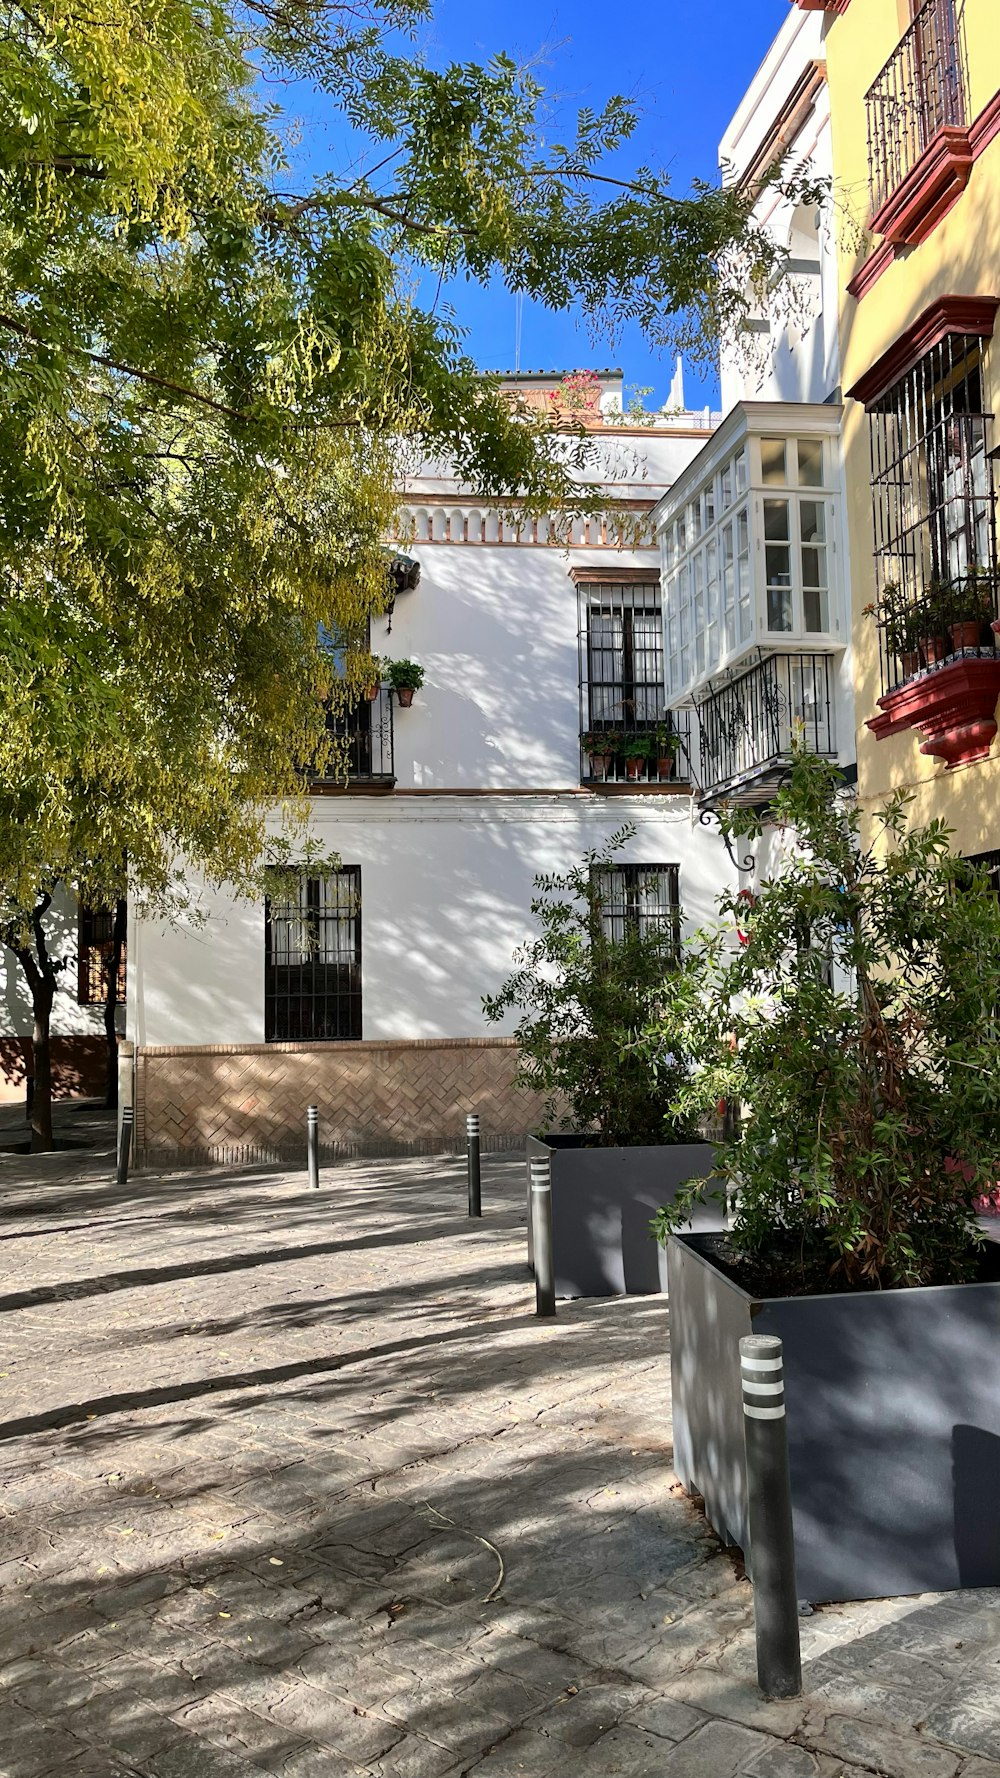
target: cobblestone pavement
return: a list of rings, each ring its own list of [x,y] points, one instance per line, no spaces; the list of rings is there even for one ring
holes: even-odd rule
[[[766,1704],[755,1691],[749,1589],[669,1473],[668,1308],[663,1298],[567,1304],[554,1324],[536,1323],[524,1261],[522,1169],[507,1156],[484,1162],[484,1221],[465,1220],[461,1164],[436,1158],[328,1169],[318,1195],[294,1175],[263,1171],[137,1177],[123,1192],[108,1184],[108,1155],[0,1158],[0,1362],[4,1392],[0,1433],[0,1773],[5,1778],[261,1778],[461,1778],[841,1778],[874,1771],[904,1778],[1000,1778],[1000,1597],[973,1593],[822,1610],[802,1622],[807,1692],[801,1702]]]

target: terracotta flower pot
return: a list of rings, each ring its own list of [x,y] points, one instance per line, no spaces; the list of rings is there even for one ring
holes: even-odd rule
[[[928,666],[936,664],[943,660],[948,652],[948,640],[942,635],[933,635],[923,638],[923,648],[924,658]]]
[[[626,771],[628,779],[633,780],[638,780],[641,778],[645,762],[642,757],[630,757],[626,759]]]
[[[955,652],[978,649],[980,639],[981,627],[978,621],[966,620],[950,626],[949,631],[952,647]]]
[[[395,687],[396,695],[400,708],[407,708],[411,707],[414,698],[415,688],[411,687]]]
[[[366,695],[367,699],[372,702],[376,701],[378,697],[380,689],[380,683],[374,682],[367,688]]]
[[[674,774],[675,766],[675,756],[671,754],[662,756],[657,759],[657,773],[659,780],[668,779]]]
[[[613,755],[592,753],[588,755],[592,777],[596,779],[606,779],[613,762]]]
[[[907,650],[900,653],[899,658],[902,676],[904,680],[914,677],[920,669],[920,656],[918,650]]]

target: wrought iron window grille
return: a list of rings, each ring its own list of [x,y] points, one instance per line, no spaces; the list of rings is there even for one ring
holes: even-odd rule
[[[361,867],[345,866],[338,871],[316,875],[301,874],[295,888],[286,896],[265,899],[265,1042],[309,1042],[359,1040],[362,1036],[362,984]]]
[[[878,629],[882,693],[959,656],[994,655],[992,624],[999,611],[994,460],[991,454],[992,413],[984,412],[982,342],[978,337],[950,333],[869,409],[877,600],[872,611]]]
[[[114,957],[116,921],[125,924],[125,902],[120,902],[116,908],[81,903],[78,910],[78,1005],[107,1005],[109,979]],[[126,1001],[127,975],[126,941],[122,937],[114,996],[115,1005],[124,1005]]]
[[[313,781],[318,784],[366,783],[391,785],[394,781],[394,746],[393,701],[391,688],[380,685],[374,699],[363,698],[348,714],[328,717],[328,729],[338,744],[333,762],[326,772]]]
[[[700,699],[695,707],[699,730],[702,796],[715,796],[727,787],[735,790],[781,771],[797,738],[811,751],[828,758],[836,755],[832,661],[828,654],[761,654],[753,666],[733,674]]]
[[[968,121],[968,69],[963,20],[955,0],[924,0],[895,50],[866,95],[871,207],[875,216],[898,189],[942,127],[963,127]]]
[[[581,782],[650,782],[662,776],[657,740],[664,737],[674,764],[670,775],[686,779],[690,752],[690,718],[687,712],[667,711],[665,697],[664,651],[660,589],[651,585],[600,585],[581,583],[578,587],[578,630],[581,754]]]
[[[644,936],[655,931],[664,935],[668,952],[676,958],[681,954],[681,919],[679,889],[679,865],[660,863],[620,863],[604,867],[593,867],[592,881],[600,896],[600,918],[603,937],[610,943],[621,943],[630,935]]]

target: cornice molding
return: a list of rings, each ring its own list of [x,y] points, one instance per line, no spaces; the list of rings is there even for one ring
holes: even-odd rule
[[[851,0],[792,0],[792,4],[802,11],[807,12],[822,12],[837,15],[841,15],[847,11]]]
[[[939,129],[906,176],[871,218],[870,230],[896,247],[919,245],[929,235],[958,200],[969,182],[975,158],[970,143],[970,133],[968,127],[944,125]]]
[[[922,674],[902,687],[879,698],[880,714],[866,723],[879,741],[890,735],[914,729],[921,733],[920,752],[943,761],[948,770],[988,758],[997,732],[996,708],[1000,690],[1000,660],[962,657],[928,674]]]
[[[736,183],[740,190],[752,190],[756,188],[769,168],[786,153],[804,126],[815,107],[817,97],[826,84],[826,68],[823,62],[812,60],[796,82],[758,148]]]
[[[567,573],[574,584],[615,585],[659,585],[660,573],[658,568],[646,567],[624,567],[615,568],[582,564],[571,567]]]
[[[993,335],[1000,298],[963,295],[950,295],[941,298],[922,313],[912,325],[903,332],[847,393],[866,407],[870,407],[930,350],[950,334],[972,335],[987,339]]]

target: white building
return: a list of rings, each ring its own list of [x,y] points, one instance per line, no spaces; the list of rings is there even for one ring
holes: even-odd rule
[[[836,262],[832,197],[817,205],[796,202],[761,177],[781,158],[786,172],[814,182],[830,177],[832,162],[821,13],[794,11],[787,18],[720,145],[723,177],[757,192],[756,216],[785,254],[786,277],[769,315],[752,319],[744,336],[722,353],[724,420],[653,510],[661,552],[669,704],[692,715],[695,788],[700,806],[710,810],[725,801],[765,804],[786,772],[793,735],[850,771],[856,759],[850,648],[848,564],[841,447]]]
[[[679,900],[690,923],[705,921],[730,868],[718,836],[697,819],[686,749],[657,748],[629,765],[629,743],[643,747],[668,722],[658,557],[647,518],[711,435],[711,417],[676,414],[639,426],[622,415],[620,374],[605,372],[591,426],[598,456],[592,475],[639,529],[624,545],[609,519],[517,523],[468,497],[442,465],[425,464],[408,486],[403,550],[420,565],[419,585],[397,594],[391,614],[373,625],[371,647],[378,656],[420,661],[427,680],[408,709],[385,686],[354,720],[350,781],[315,787],[312,832],[343,861],[338,879],[303,879],[298,906],[277,910],[204,890],[201,923],[166,927],[133,918],[130,925],[128,1032],[137,1045],[137,1119],[140,1147],[146,1154],[265,1155],[301,1146],[305,1105],[318,1102],[327,1144],[360,1147],[431,1146],[461,1137],[467,1110],[481,1110],[484,1140],[516,1138],[536,1120],[537,1108],[512,1094],[513,1045],[483,1018],[482,996],[496,991],[510,971],[513,950],[534,929],[529,910],[535,873],[565,869],[629,822],[636,830],[616,861],[615,889],[625,918],[640,918],[635,865],[666,909]],[[530,399],[545,402],[561,380],[538,373],[517,380]]]

